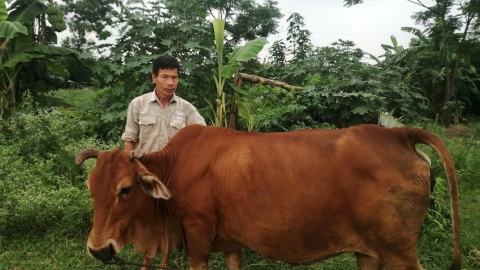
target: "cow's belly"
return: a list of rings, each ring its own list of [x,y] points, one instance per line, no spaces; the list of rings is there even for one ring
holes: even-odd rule
[[[268,258],[292,263],[307,264],[327,259],[344,252],[354,251],[376,256],[380,254],[384,256],[397,253],[402,254],[415,247],[428,204],[428,185],[399,185],[395,184],[382,186],[382,182],[368,179],[359,185],[344,189],[338,182],[334,185],[317,187],[311,182],[306,188],[291,187],[281,190],[268,191],[262,194],[257,193],[256,197],[263,196],[260,201],[253,196],[248,199],[246,193],[229,194],[228,199],[223,206],[225,211],[221,220],[218,233],[225,239],[231,239],[258,252]],[[269,188],[274,189],[274,184],[270,184]]]
[[[355,226],[347,222],[334,224],[329,222],[308,224],[304,223],[306,227],[300,226],[276,226],[272,223],[264,224],[252,222],[249,226],[245,226],[244,231],[232,234],[230,238],[236,241],[224,241],[214,246],[216,251],[227,251],[247,247],[252,249],[269,259],[300,264],[310,264],[331,258],[345,252],[358,252],[377,257],[379,253],[390,254],[404,252],[415,246],[420,231],[415,228],[402,227],[399,222],[395,221],[390,224],[381,220],[379,221],[370,221],[370,225]]]
[[[243,248],[245,248],[247,247],[238,242],[231,239],[220,239],[216,238],[212,244],[212,252],[224,252],[236,250]]]
[[[293,264],[306,265],[320,261],[326,260],[341,254],[346,250],[334,248],[330,241],[336,241],[340,241],[342,237],[331,237],[331,240],[329,241],[323,241],[324,244],[313,241],[310,246],[306,245],[305,239],[300,240],[297,236],[303,233],[297,232],[291,232],[287,233],[280,230],[276,230],[280,234],[272,233],[265,233],[262,229],[252,227],[248,232],[258,236],[263,241],[251,241],[247,240],[248,245],[243,244],[222,233],[220,229],[212,245],[212,252],[226,252],[236,250],[243,248],[250,248],[261,254],[267,258],[274,260],[282,261]],[[274,239],[268,239],[270,235]],[[301,231],[305,233],[306,229]],[[328,242],[331,245],[326,245]],[[280,241],[277,239],[283,239]]]
[[[339,231],[324,230],[323,232],[313,228],[292,228],[288,229],[271,226],[263,226],[259,224],[251,224],[251,226],[246,228],[244,233],[231,237],[240,240],[235,245],[231,245],[228,240],[223,242],[219,245],[215,245],[218,251],[228,251],[235,247],[239,248],[246,247],[250,248],[270,259],[299,264],[308,264],[328,259],[347,251],[357,251],[362,250],[358,244],[355,248],[354,242],[358,243],[359,239],[351,234],[345,238],[339,235]],[[229,243],[229,245],[224,244]]]

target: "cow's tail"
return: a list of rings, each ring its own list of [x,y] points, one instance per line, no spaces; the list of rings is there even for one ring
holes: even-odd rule
[[[453,233],[454,254],[452,263],[449,269],[452,270],[461,270],[461,255],[460,242],[459,219],[459,192],[458,181],[455,166],[452,158],[446,146],[440,138],[428,131],[415,128],[409,129],[409,134],[414,143],[420,143],[425,144],[433,148],[439,156],[443,164],[444,169],[445,169],[449,185],[451,202],[452,227]]]

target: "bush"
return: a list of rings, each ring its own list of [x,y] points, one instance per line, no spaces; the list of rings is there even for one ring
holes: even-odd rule
[[[91,202],[84,183],[89,171],[81,166],[76,166],[73,161],[76,154],[86,148],[113,148],[117,145],[109,145],[84,137],[80,119],[73,115],[65,115],[57,111],[34,110],[28,107],[27,110],[17,113],[10,119],[0,121],[0,189],[6,191],[0,198],[0,240],[32,232],[39,233],[54,230],[70,232],[87,231],[91,218]],[[94,162],[87,162],[91,168]]]

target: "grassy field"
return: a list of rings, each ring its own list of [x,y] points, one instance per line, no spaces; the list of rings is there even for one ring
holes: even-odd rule
[[[86,240],[90,229],[92,212],[90,198],[83,182],[75,179],[84,179],[94,163],[89,163],[85,172],[77,168],[69,169],[74,160],[70,157],[86,145],[92,145],[95,141],[76,134],[76,129],[69,130],[72,116],[63,118],[56,117],[54,121],[42,123],[35,117],[26,125],[34,129],[18,132],[23,137],[6,142],[0,142],[0,189],[6,193],[0,199],[0,270],[55,269],[121,269],[117,266],[104,265],[86,254]],[[480,269],[480,122],[473,122],[453,133],[427,120],[421,120],[418,125],[437,134],[445,141],[455,161],[460,182],[461,204],[461,238],[463,258],[463,269],[468,270]],[[443,170],[437,155],[427,148],[421,148],[432,158],[432,166],[437,178],[437,187],[432,195],[435,205],[428,213],[422,233],[419,240],[419,257],[424,268],[428,270],[447,269],[452,259],[452,236],[449,218],[449,205],[448,188]],[[296,266],[268,260],[250,250],[244,249],[244,269],[292,269],[321,270],[325,269],[342,270],[357,269],[353,254],[345,254],[323,262],[308,266]],[[68,112],[81,111],[84,105],[92,102],[95,94],[87,90],[62,90],[55,95],[71,105],[57,110]],[[54,146],[58,144],[54,154],[42,155],[42,151],[32,154],[27,164],[17,160],[26,159],[19,152],[23,145],[30,147],[38,147],[37,137]],[[182,253],[178,252],[172,255],[172,267],[180,269],[188,269],[188,260]],[[119,256],[125,260],[139,263],[143,260],[140,255],[135,254],[130,244]],[[210,264],[210,269],[217,270],[226,268],[221,254],[213,254]],[[65,162],[66,173],[57,175],[60,162]],[[64,184],[64,175],[70,176],[72,183]],[[56,214],[49,214],[45,207],[59,212]],[[98,147],[112,148],[112,145],[103,145],[99,143]],[[22,219],[22,213],[29,213],[30,217]],[[49,135],[48,132],[58,132],[58,136]],[[23,204],[28,196],[32,199]],[[125,269],[140,269],[133,266]],[[37,219],[38,215],[42,215],[42,219]],[[158,264],[159,256],[154,262]],[[49,119],[40,118],[43,122]],[[64,156],[57,156],[64,152]]]
[[[85,88],[83,89],[77,90],[79,89],[71,90],[61,90],[55,91],[54,96],[61,99],[70,105],[71,106],[66,108],[69,109],[79,109],[86,104],[92,102],[95,97],[95,92],[96,91]]]

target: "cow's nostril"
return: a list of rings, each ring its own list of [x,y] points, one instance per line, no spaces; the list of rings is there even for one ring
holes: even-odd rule
[[[103,262],[105,262],[113,259],[114,254],[115,256],[115,251],[112,245],[111,244],[106,247],[98,250],[93,250],[92,248],[88,247],[89,251],[90,254],[95,258],[102,261]]]

